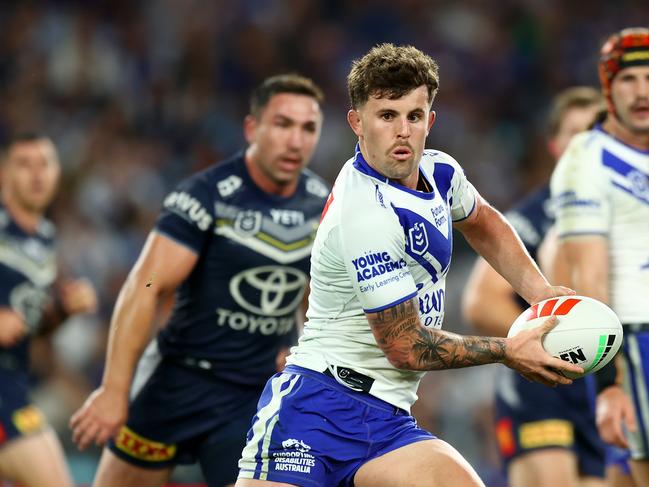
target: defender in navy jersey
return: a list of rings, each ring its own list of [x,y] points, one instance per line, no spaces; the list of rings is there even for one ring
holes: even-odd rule
[[[218,487],[235,483],[237,464],[257,401],[267,379],[278,370],[277,364],[295,332],[298,313],[307,290],[312,242],[330,188],[305,167],[315,150],[322,123],[322,92],[311,80],[293,74],[268,78],[251,96],[251,113],[243,124],[249,148],[230,159],[189,177],[165,198],[162,211],[140,257],[121,292],[112,321],[105,376],[102,385],[73,418],[74,438],[82,449],[91,442],[111,441],[103,456],[95,482],[99,486],[151,486],[163,484],[176,464],[198,461],[210,487]],[[144,353],[131,384],[137,363],[152,332],[154,310],[164,296],[175,291],[175,304],[169,321]]]
[[[598,435],[595,422],[593,377],[589,376],[566,386],[550,388],[531,382],[509,369],[502,368],[498,372],[496,387],[496,438],[511,487],[573,485],[604,486],[604,447]],[[510,325],[523,310],[529,306],[497,272],[484,259],[479,258],[468,281],[463,298],[464,312],[468,320],[484,333],[506,336]],[[559,158],[573,135],[586,130],[604,107],[604,99],[596,89],[589,87],[575,87],[560,93],[554,100],[549,115],[549,129],[548,148],[555,161]],[[523,200],[505,215],[516,230],[532,258],[536,260],[539,247],[554,222],[549,186],[545,185]]]
[[[496,266],[529,301],[571,292],[566,288],[550,286],[527,254],[509,223],[479,196],[455,159],[439,150],[424,150],[425,140],[436,116],[430,109],[438,86],[437,64],[416,48],[381,44],[354,63],[347,79],[352,106],[347,119],[359,142],[354,153],[339,172],[316,235],[311,262],[311,291],[306,326],[297,346],[292,349],[284,372],[267,381],[241,460],[237,487],[276,486],[364,487],[437,486],[472,487],[484,485],[463,457],[453,447],[418,427],[409,412],[423,371],[502,362],[546,384],[569,383],[557,370],[582,370],[547,354],[541,347],[541,335],[554,326],[552,320],[510,339],[461,336],[443,330],[445,282],[452,254],[452,227],[460,230],[474,247]]]
[[[49,138],[36,134],[24,134],[16,137],[9,142],[1,167],[2,181],[0,203],[0,479],[8,479],[26,487],[71,487],[72,483],[58,439],[38,408],[32,404],[29,395],[30,376],[28,355],[31,337],[49,331],[70,314],[94,310],[96,303],[94,289],[86,281],[64,281],[57,277],[57,272],[54,225],[43,216],[56,191],[60,170],[56,150]]]

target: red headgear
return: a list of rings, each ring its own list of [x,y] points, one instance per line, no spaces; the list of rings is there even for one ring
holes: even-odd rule
[[[649,29],[645,28],[627,28],[610,36],[602,47],[598,64],[599,76],[604,95],[607,101],[610,113],[615,113],[614,107],[611,96],[611,86],[613,79],[620,70],[628,67],[642,65],[649,65]]]

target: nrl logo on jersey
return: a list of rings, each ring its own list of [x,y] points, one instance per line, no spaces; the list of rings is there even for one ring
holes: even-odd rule
[[[410,248],[412,252],[418,255],[423,255],[427,251],[429,244],[428,237],[425,226],[423,222],[417,222],[408,231],[408,237]]]
[[[251,210],[246,210],[238,213],[234,222],[234,230],[239,234],[243,236],[252,236],[258,233],[261,228],[263,217],[262,212]]]

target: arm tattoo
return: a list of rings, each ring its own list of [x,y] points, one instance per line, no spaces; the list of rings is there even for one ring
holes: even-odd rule
[[[417,302],[417,297],[382,311],[366,314],[378,344],[393,365],[399,368],[415,370],[434,370],[465,367],[503,361],[505,357],[505,342],[503,338],[469,336],[465,336],[425,327],[420,322]]]

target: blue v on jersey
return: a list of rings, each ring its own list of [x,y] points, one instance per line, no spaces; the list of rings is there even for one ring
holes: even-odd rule
[[[329,188],[312,172],[305,170],[300,177],[296,192],[290,198],[266,194],[252,182],[245,165],[242,153],[232,158],[186,179],[164,200],[164,208],[156,224],[156,231],[184,245],[200,256],[193,271],[176,293],[176,303],[169,322],[159,335],[158,343],[162,356],[194,359],[198,365],[210,363],[210,370],[216,377],[244,385],[262,385],[275,371],[275,358],[279,348],[294,329],[296,311],[302,299],[308,279],[310,254],[315,233]]]

